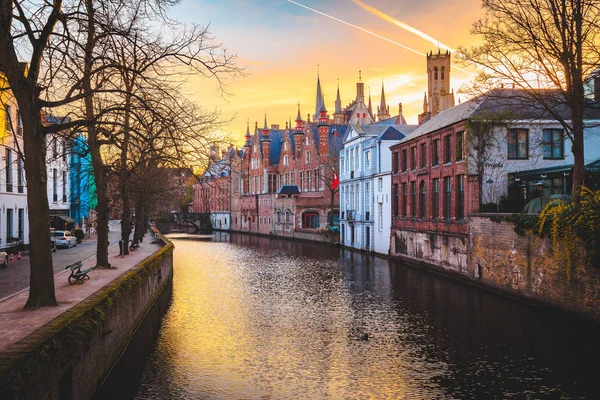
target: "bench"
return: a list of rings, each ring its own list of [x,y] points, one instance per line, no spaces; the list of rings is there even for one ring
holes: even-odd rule
[[[89,268],[81,271],[83,264],[82,260],[73,264],[66,266],[65,269],[71,269],[71,273],[68,278],[68,282],[71,284],[83,284],[84,280],[88,280],[89,278],[88,274],[94,267]]]

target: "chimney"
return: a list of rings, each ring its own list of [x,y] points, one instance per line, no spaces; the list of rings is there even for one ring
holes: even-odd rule
[[[397,123],[400,124],[404,123],[403,122],[403,107],[402,103],[399,103],[399,112],[398,119]]]

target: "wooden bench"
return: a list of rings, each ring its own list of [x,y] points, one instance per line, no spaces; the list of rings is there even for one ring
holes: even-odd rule
[[[73,264],[66,266],[65,269],[71,269],[71,273],[68,278],[68,282],[71,284],[83,284],[84,280],[88,280],[89,278],[88,274],[94,267],[89,268],[81,271],[83,264],[82,260]]]
[[[139,243],[134,243],[133,239],[132,241],[131,239],[130,242],[129,250],[132,251],[138,250],[140,246]]]

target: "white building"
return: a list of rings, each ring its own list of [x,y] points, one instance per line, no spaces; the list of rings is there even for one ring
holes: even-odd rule
[[[22,240],[25,244],[29,243],[29,227],[27,201],[27,192],[22,154],[23,144],[22,136],[23,132],[22,123],[18,112],[16,100],[10,91],[0,92],[0,154],[1,158],[0,165],[2,169],[0,176],[0,248],[10,247],[18,240]],[[3,80],[0,75],[0,87],[3,87]]]
[[[71,152],[71,142],[67,134],[61,132],[56,134],[46,135],[47,191],[51,227],[58,229],[74,229],[75,220],[71,218],[70,187],[70,176],[69,172]],[[44,116],[47,124],[63,123],[64,118],[51,116]]]
[[[392,168],[391,155],[389,147],[402,139],[416,128],[416,126],[404,125],[387,125],[371,124],[369,125],[354,125],[349,128],[344,140],[344,146],[340,154],[340,242],[345,246],[386,255],[389,253],[389,242],[391,223],[391,172]]]

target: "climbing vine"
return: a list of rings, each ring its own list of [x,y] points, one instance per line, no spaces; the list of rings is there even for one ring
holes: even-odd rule
[[[539,217],[538,226],[538,234],[551,239],[555,257],[564,257],[567,262],[567,273],[569,274],[572,267],[583,257],[588,264],[600,266],[600,252],[597,248],[600,244],[600,190],[595,191],[582,186],[579,204],[558,199],[551,202],[543,209]],[[581,248],[586,249],[586,255],[581,254]]]

